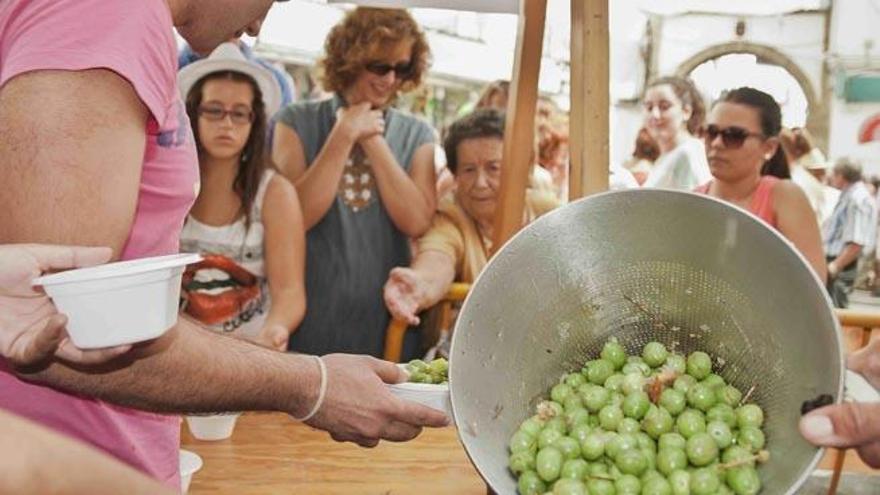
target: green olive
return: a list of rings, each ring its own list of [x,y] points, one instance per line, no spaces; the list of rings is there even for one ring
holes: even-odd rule
[[[708,433],[697,433],[689,438],[687,442],[686,450],[688,458],[691,464],[698,467],[707,466],[718,458],[719,452],[718,446],[713,438]]]
[[[544,447],[537,453],[536,462],[536,470],[541,479],[547,482],[552,482],[559,478],[563,463],[564,458],[561,451],[554,447]]]
[[[518,490],[520,495],[543,495],[547,488],[544,482],[535,471],[526,471],[521,474],[518,480]]]
[[[687,361],[687,373],[696,379],[701,380],[707,377],[712,371],[712,362],[710,356],[704,352],[700,351],[695,351],[688,356]]]
[[[666,348],[662,343],[656,342],[650,342],[643,347],[642,357],[645,363],[654,368],[658,367],[665,363],[669,354]]]

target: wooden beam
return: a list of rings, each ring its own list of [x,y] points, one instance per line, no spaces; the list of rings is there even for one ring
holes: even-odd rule
[[[516,52],[507,111],[500,190],[494,228],[493,251],[497,250],[522,227],[526,188],[533,163],[535,132],[535,114],[537,102],[539,72],[542,55],[546,9],[546,0],[523,0],[520,4]]]
[[[574,200],[583,196],[608,190],[609,185],[609,141],[610,125],[609,121],[610,101],[609,34],[609,0],[571,0],[571,69],[570,154],[569,199]]]

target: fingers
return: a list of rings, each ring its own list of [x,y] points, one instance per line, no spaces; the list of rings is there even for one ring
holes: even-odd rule
[[[386,305],[388,308],[389,312],[394,319],[402,320],[409,325],[419,325],[420,320],[414,313],[412,310],[412,305],[408,308],[400,301],[396,299],[396,295],[386,295]]]
[[[64,327],[67,321],[66,316],[59,314],[55,314],[49,318],[43,327],[29,331],[17,339],[9,358],[13,363],[19,366],[31,365],[49,359],[56,351],[61,341],[65,338]]]
[[[422,427],[409,424],[397,421],[393,421],[386,425],[381,434],[382,439],[394,442],[405,442],[415,438],[422,432]]]
[[[370,357],[366,357],[369,361],[370,366],[373,370],[380,378],[384,383],[391,384],[401,383],[407,380],[407,374],[397,365],[388,361],[381,360]]]
[[[880,352],[876,348],[880,343],[880,339],[872,342],[866,347],[850,355],[847,360],[847,367],[851,370],[863,375],[875,388],[880,388]]]
[[[857,448],[857,451],[860,457],[866,464],[875,469],[880,468],[880,442],[875,442],[868,445]]]
[[[814,445],[831,447],[846,448],[860,446],[880,442],[880,404],[845,403],[825,407],[812,412],[801,419],[799,427],[803,436]]]
[[[451,424],[451,418],[449,418],[442,412],[432,408],[413,402],[401,400],[401,405],[394,416],[396,420],[412,425],[431,427],[444,427]]]
[[[370,438],[358,435],[350,435],[331,432],[330,435],[332,439],[338,442],[350,442],[366,448],[373,448],[379,444],[379,439],[375,438]]]
[[[43,245],[30,244],[25,247],[32,254],[39,264],[42,271],[56,270],[92,266],[109,261],[112,255],[112,250],[108,247],[90,247]]]
[[[65,338],[57,350],[56,355],[59,358],[72,363],[89,365],[105,363],[122,355],[131,350],[132,346],[130,345],[117,346],[103,349],[83,350],[76,347],[69,339]]]

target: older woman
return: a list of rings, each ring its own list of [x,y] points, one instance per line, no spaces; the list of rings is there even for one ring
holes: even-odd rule
[[[643,100],[644,116],[644,126],[650,136],[659,146],[660,154],[654,163],[643,185],[649,187],[690,190],[711,178],[705,156],[705,151],[701,142],[695,137],[702,125],[705,114],[705,106],[701,95],[689,79],[678,77],[664,77],[651,82],[646,90]]]
[[[698,188],[697,191],[727,201],[751,212],[784,235],[804,256],[822,280],[826,279],[827,273],[818,223],[804,192],[790,180],[774,176],[773,171],[788,171],[786,157],[780,145],[781,113],[779,106],[771,96],[753,88],[745,87],[726,92],[714,105],[708,115],[707,124],[703,132],[709,165],[714,180]]]
[[[504,118],[502,113],[489,108],[478,110],[452,123],[444,143],[449,168],[455,178],[455,192],[441,200],[438,212],[429,231],[418,240],[418,254],[410,266],[400,266],[392,270],[384,289],[385,301],[391,313],[397,318],[413,324],[419,324],[418,312],[435,304],[442,298],[454,281],[472,283],[486,265],[492,246],[494,219],[498,206],[504,130]],[[552,192],[528,189],[523,220],[527,223],[557,206],[558,201]]]
[[[410,263],[409,237],[418,237],[429,228],[435,208],[434,132],[427,123],[390,107],[400,93],[415,89],[423,79],[428,63],[429,49],[424,35],[406,10],[356,8],[331,30],[325,44],[325,58],[322,62],[324,88],[336,94],[329,100],[293,104],[278,113],[273,152],[274,161],[295,186],[301,201],[307,234],[306,287],[309,303],[303,323],[291,339],[290,350],[318,354],[343,351],[381,356],[389,316],[382,302],[382,284],[392,267]]]

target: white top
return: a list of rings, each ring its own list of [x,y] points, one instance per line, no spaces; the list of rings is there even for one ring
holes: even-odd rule
[[[803,190],[807,197],[811,207],[816,215],[818,223],[821,226],[824,220],[823,213],[825,210],[826,195],[824,185],[802,166],[793,163],[791,170],[791,180]]]
[[[615,190],[634,189],[640,187],[632,172],[621,166],[616,166],[612,165],[609,170],[609,190],[613,191]]]
[[[650,187],[691,191],[697,187],[708,182],[712,179],[702,141],[693,137],[687,137],[672,150],[660,156],[655,162],[643,186]]]
[[[265,269],[264,228],[261,216],[265,192],[275,172],[268,169],[262,176],[251,211],[251,225],[247,228],[243,217],[230,224],[219,226],[207,225],[188,215],[180,236],[181,251],[224,256],[257,277],[260,294],[256,300],[250,302],[234,317],[219,324],[209,325],[214,329],[220,331],[236,331],[247,336],[255,336],[262,327],[270,307],[270,301]],[[229,274],[220,269],[206,267],[197,271],[195,278],[203,283],[221,282],[230,278]],[[206,293],[217,294],[225,289],[221,287],[216,289],[205,289]]]

